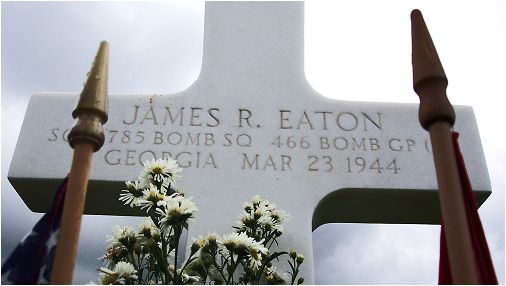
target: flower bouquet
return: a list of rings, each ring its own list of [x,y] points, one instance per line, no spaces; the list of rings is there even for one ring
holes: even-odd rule
[[[305,257],[295,251],[271,251],[273,244],[279,245],[278,239],[283,233],[283,224],[288,217],[287,213],[276,208],[275,204],[255,195],[250,202],[244,203],[238,226],[234,226],[232,232],[222,235],[213,233],[193,239],[187,259],[183,262],[180,258],[184,256],[179,247],[182,233],[189,225],[198,209],[192,198],[177,190],[174,185],[176,180],[180,177],[181,170],[176,161],[169,158],[146,161],[137,181],[128,181],[118,199],[126,205],[139,208],[147,213],[144,221],[135,229],[126,226],[113,228],[113,234],[107,237],[108,244],[105,255],[101,257],[104,265],[99,270],[101,284],[285,284],[302,284],[304,279],[298,277],[300,267]],[[287,257],[290,270],[284,273],[277,271],[275,264],[283,255]]]

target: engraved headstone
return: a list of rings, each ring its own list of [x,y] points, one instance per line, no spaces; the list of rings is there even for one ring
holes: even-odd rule
[[[204,43],[202,70],[197,81],[184,91],[174,94],[126,95],[110,94],[109,119],[105,127],[106,144],[94,156],[85,212],[89,214],[134,215],[129,207],[121,205],[117,198],[125,180],[134,180],[146,159],[172,156],[186,169],[178,185],[193,197],[200,210],[189,231],[189,238],[212,231],[226,233],[235,221],[243,202],[257,194],[270,200],[291,214],[292,218],[286,225],[283,246],[303,251],[307,259],[301,274],[308,283],[314,283],[311,233],[318,225],[333,222],[396,223],[438,224],[439,220],[437,186],[428,135],[418,124],[418,104],[373,103],[331,100],[316,93],[307,82],[304,75],[303,2],[212,2],[206,4]],[[30,209],[44,212],[59,181],[68,171],[72,152],[65,139],[72,123],[71,114],[78,94],[47,93],[33,95],[29,104],[8,175],[10,181]],[[490,195],[491,188],[473,110],[469,107],[456,106],[457,122],[455,129],[461,133],[461,147],[467,162],[473,188],[480,204]],[[336,84],[346,78],[336,78]]]

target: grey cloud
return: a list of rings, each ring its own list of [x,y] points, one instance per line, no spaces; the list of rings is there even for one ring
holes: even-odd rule
[[[313,241],[315,248],[315,261],[317,284],[405,284],[408,280],[410,284],[435,284],[437,279],[437,264],[439,244],[439,226],[401,225],[336,224],[335,224],[322,226],[314,232]]]

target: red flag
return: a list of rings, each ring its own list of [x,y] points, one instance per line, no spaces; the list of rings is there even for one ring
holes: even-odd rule
[[[453,138],[453,142],[461,184],[463,189],[463,195],[466,213],[474,256],[475,262],[477,269],[479,284],[498,284],[489,249],[487,244],[486,239],[477,209],[477,205],[475,200],[470,181],[467,174],[464,161],[458,142],[458,138],[459,134],[456,132],[452,132]],[[441,226],[440,256],[439,275],[439,285],[453,284],[450,265],[448,255],[444,230],[444,222],[442,221]]]

